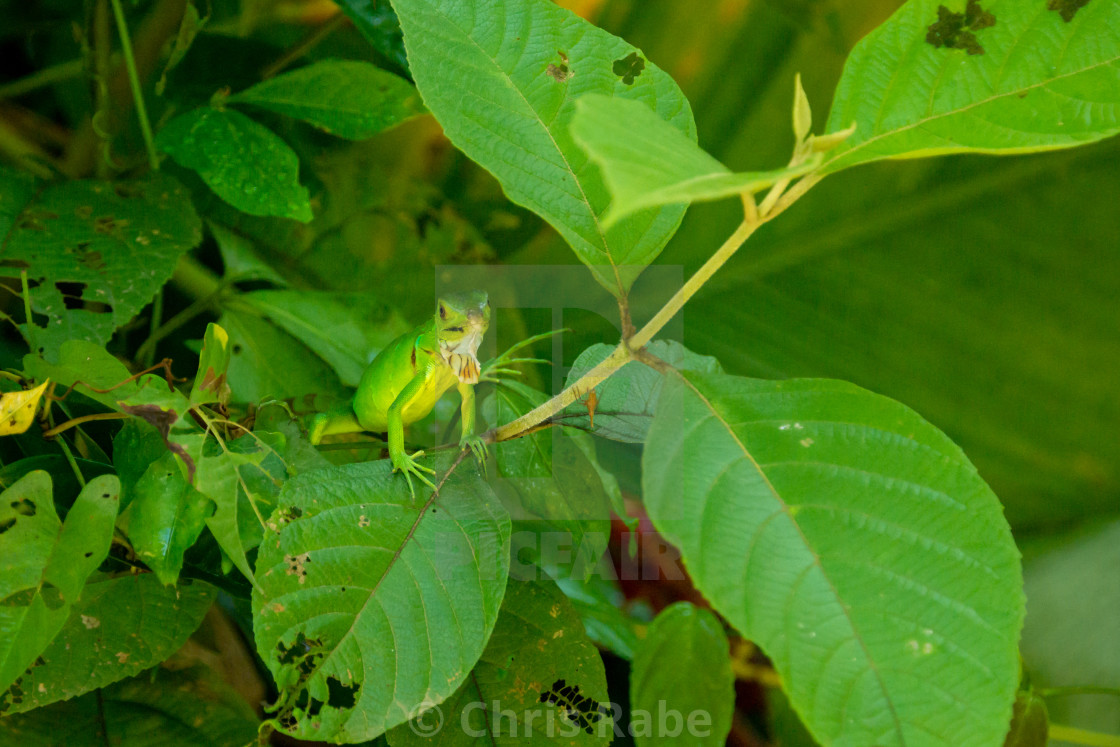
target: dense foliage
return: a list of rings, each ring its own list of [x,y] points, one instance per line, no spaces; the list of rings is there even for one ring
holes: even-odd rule
[[[0,84],[0,743],[29,744],[421,743],[916,745],[1120,744],[1120,554],[1118,273],[1120,85],[1120,0],[954,0],[671,3],[666,0],[350,0],[272,4],[185,0],[1,3],[0,49],[14,62]],[[383,455],[384,433],[334,435],[313,446],[308,418],[346,405],[377,353],[427,318],[448,291],[486,290],[494,315],[479,358],[492,360],[477,388],[488,459],[460,450],[453,395],[406,431],[437,485],[411,487]]]

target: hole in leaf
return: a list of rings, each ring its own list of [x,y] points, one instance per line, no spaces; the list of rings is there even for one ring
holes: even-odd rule
[[[26,269],[30,267],[29,263],[25,261],[17,259],[0,259],[0,268]]]
[[[34,516],[37,511],[35,504],[30,500],[26,498],[23,498],[19,500],[11,502],[11,508],[21,515],[26,516]]]
[[[89,558],[92,557],[93,553],[91,552],[87,552],[83,554],[85,558]]]
[[[1063,20],[1068,23],[1072,21],[1076,14],[1080,9],[1088,4],[1089,0],[1049,0],[1047,6],[1049,10],[1059,12]]]
[[[0,520],[0,534],[3,534],[14,526],[17,520],[13,517],[4,520]]]
[[[561,60],[561,64],[550,63],[546,69],[546,74],[560,83],[566,82],[575,74],[571,72],[569,65],[569,57],[561,50],[557,50]]]
[[[83,299],[83,293],[88,287],[86,283],[78,282],[65,282],[61,281],[54,284],[62,295],[65,308],[72,310],[80,309],[96,313],[112,313],[112,308],[109,304],[98,301]]]
[[[242,346],[239,344],[234,344],[231,349],[232,354],[240,354],[242,351]]]
[[[951,11],[943,5],[938,6],[938,21],[928,27],[925,41],[935,47],[945,47],[965,50],[971,56],[985,53],[973,31],[978,31],[995,25],[996,19],[992,13],[981,8],[977,0],[969,0],[964,14]]]
[[[581,694],[579,685],[569,686],[564,679],[559,679],[553,684],[551,689],[541,692],[539,698],[539,703],[551,703],[557,706],[568,720],[577,725],[590,735],[594,732],[594,725],[600,721],[608,712],[604,706],[593,698]]]
[[[631,52],[628,56],[614,61],[612,65],[612,70],[615,75],[620,77],[625,85],[632,85],[644,69],[645,65],[645,60],[636,52]]]
[[[359,685],[355,683],[348,685],[343,684],[338,678],[332,676],[327,678],[328,692],[328,699],[327,704],[334,708],[343,709],[350,709],[354,707],[356,703],[356,695],[360,689]]]

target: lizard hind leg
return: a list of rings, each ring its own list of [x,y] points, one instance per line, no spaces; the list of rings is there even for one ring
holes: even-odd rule
[[[346,403],[326,412],[316,414],[309,423],[309,440],[314,445],[318,445],[324,436],[335,434],[361,432],[365,430],[358,421],[350,403]]]

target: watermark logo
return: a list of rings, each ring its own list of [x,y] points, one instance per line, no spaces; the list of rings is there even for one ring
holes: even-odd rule
[[[430,737],[439,733],[444,726],[444,715],[440,706],[429,701],[425,701],[415,707],[409,715],[408,724],[415,735],[422,737]]]
[[[698,739],[710,737],[712,733],[712,716],[705,709],[684,713],[660,699],[653,710],[635,708],[630,710],[628,722],[623,722],[623,708],[617,703],[601,703],[579,692],[578,686],[569,686],[560,679],[551,689],[542,694],[540,707],[505,708],[500,700],[470,702],[463,706],[456,724],[454,718],[446,724],[448,728],[456,727],[470,738],[572,738],[583,732],[601,737],[633,737]],[[433,737],[445,727],[445,717],[439,706],[422,704],[414,710],[415,716],[408,723],[414,733],[422,737]]]

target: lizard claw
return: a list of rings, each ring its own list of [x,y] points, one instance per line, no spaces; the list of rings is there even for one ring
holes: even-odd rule
[[[476,460],[483,471],[484,477],[486,473],[486,458],[488,447],[481,437],[476,436],[462,439],[460,443],[460,448],[469,448],[472,452]]]
[[[402,471],[408,484],[412,502],[415,503],[416,499],[412,478],[414,476],[435,491],[437,486],[423,473],[436,474],[434,469],[418,463],[416,460],[425,453],[421,449],[410,456],[405,451],[399,458],[393,459],[393,472]]]

